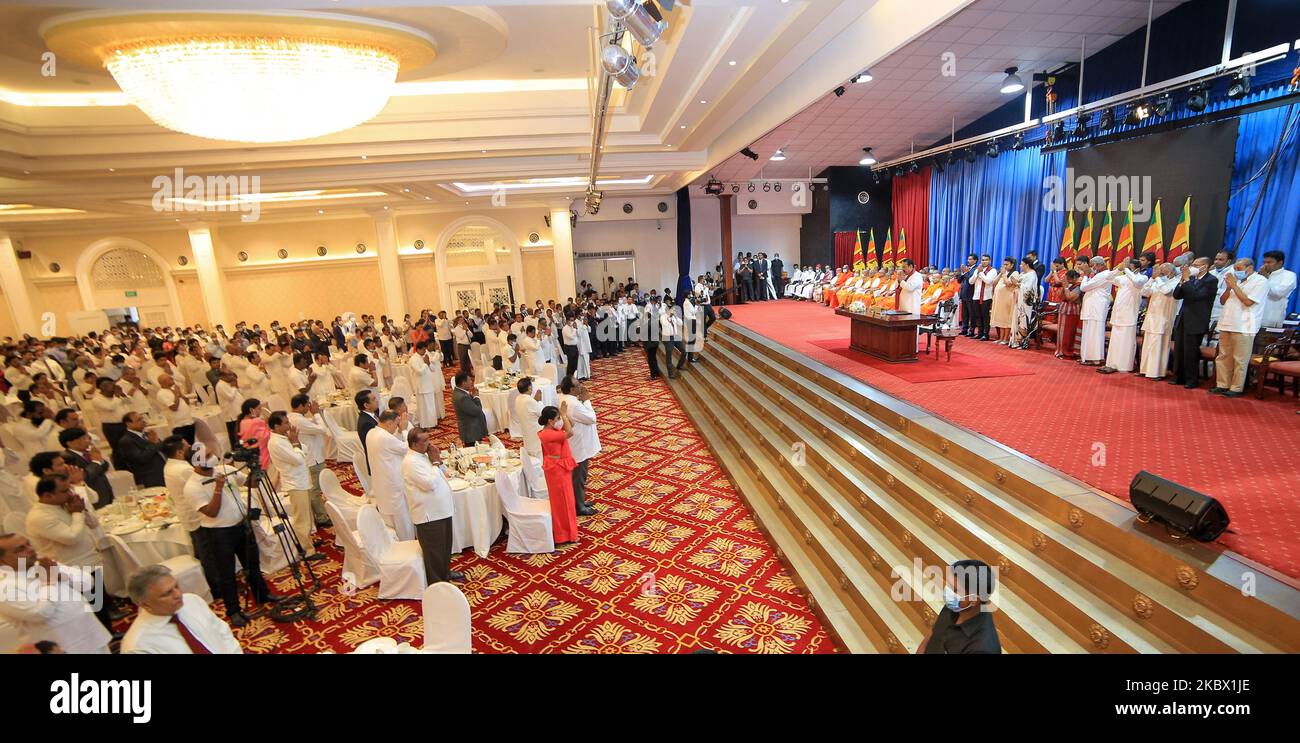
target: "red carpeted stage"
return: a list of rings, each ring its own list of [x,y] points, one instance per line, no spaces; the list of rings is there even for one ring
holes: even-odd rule
[[[885,370],[875,359],[867,363],[833,349],[847,346],[850,321],[819,304],[783,300],[730,306],[734,321],[848,375],[1006,445],[1127,502],[1128,484],[1142,468],[1220,499],[1232,519],[1231,530],[1219,542],[1240,555],[1300,580],[1300,511],[1295,464],[1300,453],[1300,419],[1295,398],[1269,393],[1262,402],[1252,396],[1228,399],[1191,390],[1126,374],[1098,375],[1094,369],[1054,358],[1050,345],[1043,351],[1015,351],[994,343],[958,338],[954,346],[954,365],[960,353],[969,372],[961,376],[937,369],[949,362],[924,355],[919,362]]]

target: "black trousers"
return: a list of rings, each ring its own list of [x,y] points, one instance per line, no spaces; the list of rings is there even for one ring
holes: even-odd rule
[[[976,310],[975,314],[977,323],[976,332],[976,337],[988,338],[990,329],[990,322],[992,299],[987,299],[982,301],[976,300],[972,300]]]
[[[960,299],[961,309],[961,333],[968,335],[972,332],[976,322],[974,305],[975,303],[973,299]]]
[[[575,345],[561,345],[566,358],[566,363],[565,376],[572,376],[576,373],[579,357],[578,347]]]
[[[706,338],[709,327],[717,321],[716,314],[714,311],[712,304],[705,304],[703,307],[704,318],[703,325],[703,334]]]
[[[589,459],[578,463],[572,473],[572,484],[575,500],[575,510],[580,511],[589,507],[586,500],[587,482],[588,477]]]
[[[421,548],[426,575],[426,584],[448,581],[450,577],[450,563],[453,532],[452,527],[452,517],[415,524],[416,536]]]
[[[215,595],[221,599],[228,615],[240,610],[238,586],[236,581],[235,558],[244,566],[247,581],[257,602],[262,603],[270,596],[270,591],[260,571],[258,547],[243,523],[232,526],[215,528],[199,527],[204,533],[205,548],[209,559],[209,565],[205,572],[216,582],[211,586]]]
[[[1200,377],[1201,346],[1205,333],[1194,333],[1180,332],[1175,338],[1175,381],[1184,384],[1199,384]]]
[[[666,359],[666,369],[670,375],[674,375],[674,369],[680,369],[685,366],[687,362],[685,345],[683,341],[679,339],[674,340],[664,339],[662,342],[664,348]],[[673,354],[674,348],[678,354],[678,363],[674,367],[673,358]]]
[[[470,345],[456,344],[456,348],[459,367],[461,372],[467,372],[472,370],[472,362],[470,358]]]
[[[449,365],[456,357],[456,351],[455,344],[453,339],[449,339],[438,341],[443,357],[443,365]]]
[[[237,431],[237,421],[226,421],[226,426],[230,444],[232,448],[238,444]]]
[[[651,379],[657,378],[661,376],[660,370],[657,357],[658,349],[658,343],[648,340],[643,342]]]

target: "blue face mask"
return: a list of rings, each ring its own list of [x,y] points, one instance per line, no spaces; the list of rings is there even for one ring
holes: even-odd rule
[[[955,613],[959,613],[962,611],[961,602],[963,597],[956,594],[949,586],[945,585],[943,589],[944,602],[946,607]]]
[[[1244,270],[1235,270],[1234,274],[1239,281],[1245,280],[1247,276],[1247,272]]]

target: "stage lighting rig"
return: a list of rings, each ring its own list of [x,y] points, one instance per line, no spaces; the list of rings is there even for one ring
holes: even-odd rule
[[[1189,88],[1186,106],[1190,111],[1199,113],[1207,107],[1208,101],[1208,91],[1207,86],[1203,83],[1199,83]]]
[[[746,147],[739,152],[744,156],[752,160],[758,161],[759,155],[750,148]]]
[[[1100,117],[1100,125],[1103,130],[1108,130],[1113,128],[1116,122],[1115,118],[1116,116],[1114,108],[1107,108],[1102,113]]]
[[[1250,91],[1250,84],[1249,77],[1239,72],[1232,77],[1227,90],[1227,95],[1229,99],[1238,100],[1246,96]]]
[[[1071,135],[1078,138],[1084,138],[1088,136],[1090,128],[1088,115],[1084,113],[1080,113],[1076,118],[1074,128]]]
[[[623,47],[616,44],[608,44],[602,52],[602,65],[608,74],[621,86],[628,90],[632,89],[641,76],[641,72],[637,66],[634,59]]]
[[[840,97],[844,95],[846,91],[845,87],[841,85],[836,87],[833,91],[836,97]]]
[[[1139,124],[1149,118],[1152,112],[1151,104],[1144,102],[1138,102],[1132,106],[1125,120],[1127,124],[1134,125]]]
[[[1167,91],[1156,98],[1154,105],[1154,115],[1158,117],[1164,117],[1168,115],[1173,105],[1172,97]]]
[[[662,20],[662,15],[652,0],[642,5],[633,0],[606,0],[605,4],[611,16],[616,20],[622,22],[640,44],[647,49],[652,47],[668,27],[667,21]]]
[[[977,159],[977,156],[974,148],[967,148],[965,151],[965,158],[968,163],[975,163]]]
[[[1024,140],[1024,133],[1022,131],[1016,133],[1013,139],[1012,149],[1018,151],[1023,149],[1025,145]]]
[[[992,159],[997,158],[1000,153],[1000,148],[996,139],[994,139],[989,141],[986,147],[986,156]]]
[[[714,178],[711,178],[704,187],[704,193],[711,195],[721,195],[725,187],[723,183]],[[738,190],[736,186],[732,185],[734,190]]]

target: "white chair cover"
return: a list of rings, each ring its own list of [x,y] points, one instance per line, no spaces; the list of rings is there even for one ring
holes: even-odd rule
[[[214,394],[210,386],[204,384],[195,386],[195,393],[201,404],[206,406],[217,404]]]
[[[522,447],[519,451],[521,460],[523,479],[526,486],[525,495],[529,498],[550,500],[547,484],[541,466],[541,461],[532,457]]]
[[[508,431],[510,438],[517,440],[522,439],[522,431],[514,414],[514,403],[519,394],[517,387],[509,392],[507,406],[507,410],[511,411],[509,424]]]
[[[352,459],[352,465],[354,473],[367,496],[371,496],[371,487],[370,476],[359,443],[359,438],[354,431],[350,437],[357,441],[355,455]]]
[[[361,548],[358,536],[354,528],[348,527],[346,514],[332,502],[327,500],[324,507],[333,522],[336,544],[340,543],[344,554],[342,574],[356,589],[364,588],[378,582],[380,575],[378,569],[365,551]],[[355,522],[355,513],[352,520]]]
[[[359,456],[359,438],[350,439],[346,438],[347,431],[340,428],[330,413],[322,412],[322,418],[329,436],[336,448],[336,460],[344,462],[352,462],[355,456]]]
[[[357,520],[361,547],[379,569],[380,577],[378,599],[421,599],[426,585],[423,558],[419,543],[415,540],[397,541],[385,524],[376,507],[368,503],[359,510]]]
[[[124,470],[114,470],[107,473],[108,478],[114,495],[115,502],[122,502],[128,493],[135,488],[135,481],[132,473]]]
[[[321,471],[319,479],[322,497],[328,504],[332,504],[344,518],[345,526],[341,526],[338,521],[334,521],[336,532],[345,528],[349,531],[355,531],[357,527],[356,519],[358,510],[367,503],[366,499],[349,493],[343,489],[334,472],[327,468]]]
[[[558,383],[558,366],[553,362],[548,362],[542,366],[541,376],[545,377],[553,383]]]
[[[425,589],[422,602],[424,631],[423,653],[468,654],[472,652],[472,638],[470,606],[462,591],[450,582],[439,582],[430,585]]]
[[[401,397],[406,403],[411,412],[415,413],[417,401],[410,380],[406,377],[398,374],[391,385],[389,400],[393,397]]]
[[[192,593],[201,597],[208,603],[214,601],[200,562],[192,555],[184,554],[163,560],[160,564],[170,570],[184,593]],[[106,534],[107,539],[117,561],[126,571],[126,578],[144,566],[139,561],[122,538],[113,534]]]
[[[520,492],[525,486],[524,477],[521,470],[497,479],[497,488],[508,523],[508,534],[506,552],[511,553],[549,553],[555,551],[551,512],[549,500],[521,497]]]

